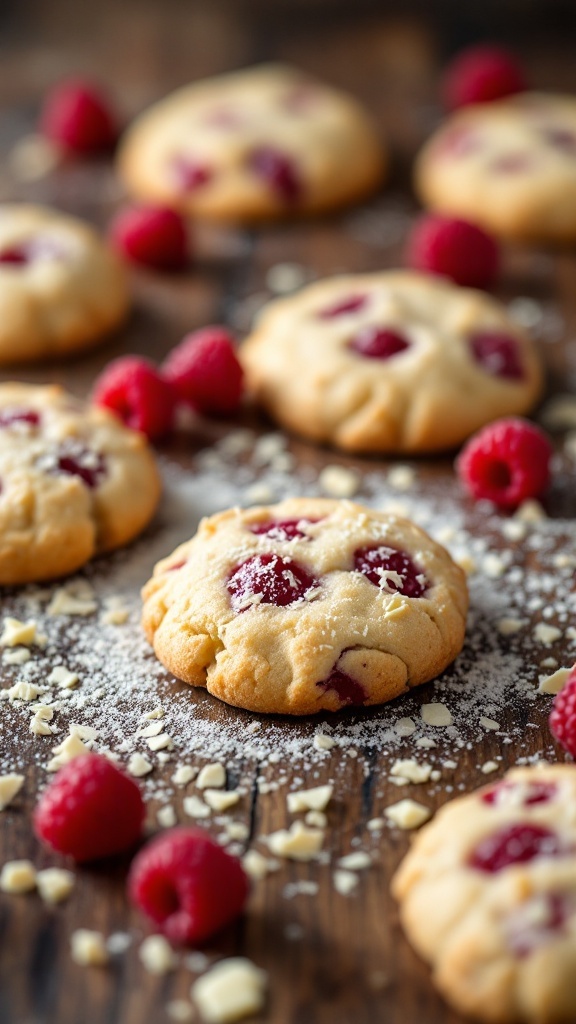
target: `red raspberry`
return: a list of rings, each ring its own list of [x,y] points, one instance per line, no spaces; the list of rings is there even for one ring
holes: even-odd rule
[[[225,328],[218,326],[209,326],[186,336],[182,342],[171,351],[162,367],[163,375],[173,386],[183,401],[192,405],[201,412],[208,414],[225,415],[234,413],[240,405],[243,389],[243,370],[235,354],[233,338]]]
[[[470,439],[463,449],[456,463],[458,473],[464,485],[475,499],[489,500],[499,507],[514,509],[527,499],[540,496],[548,485],[550,477],[550,463],[553,453],[552,445],[543,431],[525,420],[511,418],[497,421],[482,429]]]
[[[46,137],[66,149],[79,154],[87,154],[109,150],[114,146],[118,136],[118,127],[116,119],[105,96],[93,85],[81,79],[71,79],[59,83],[51,89],[45,99],[40,117],[40,130]]]
[[[176,212],[168,207],[135,205],[120,210],[110,225],[109,234],[113,246],[125,257],[134,262],[153,268],[171,270],[180,270],[187,266],[189,258],[187,230],[184,219]]]
[[[562,689],[555,697],[549,720],[550,728],[557,741],[576,759],[576,663],[572,669]]]
[[[441,91],[444,104],[449,110],[476,103],[490,102],[523,91],[528,87],[524,72],[513,53],[502,47],[490,45],[479,45],[464,49],[450,62],[443,74],[441,85]]]
[[[175,394],[172,387],[148,360],[138,356],[124,356],[112,361],[102,372],[95,383],[92,395],[93,403],[109,409],[113,412],[128,426],[143,433],[150,439],[162,437],[169,432],[173,424],[175,404]]]
[[[128,881],[128,890],[131,900],[158,925],[169,940],[175,944],[202,943],[238,916],[244,907],[248,893],[248,880],[240,861],[226,852],[203,830],[178,827],[156,837],[139,852],[132,864]]]
[[[496,241],[481,228],[465,220],[434,214],[427,214],[420,217],[414,225],[408,239],[406,254],[406,265],[416,270],[446,276],[462,286],[478,288],[487,288],[495,281],[499,264],[499,250]]]
[[[145,808],[139,786],[104,757],[90,753],[76,758],[61,769],[43,793],[34,813],[34,827],[37,836],[55,850],[80,862],[101,858],[129,849],[140,839],[145,815]]]

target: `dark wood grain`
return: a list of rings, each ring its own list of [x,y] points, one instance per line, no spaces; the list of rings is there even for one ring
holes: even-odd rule
[[[241,324],[247,296],[266,293],[266,270],[276,262],[297,261],[316,275],[393,266],[400,261],[404,230],[417,206],[409,190],[408,163],[437,116],[434,95],[438,57],[467,31],[465,16],[450,25],[380,13],[380,4],[349,4],[115,3],[110,0],[89,6],[66,0],[6,5],[0,67],[0,141],[5,151],[33,126],[37,102],[49,82],[65,73],[80,71],[108,80],[128,117],[176,85],[196,77],[270,57],[290,60],[354,91],[371,106],[395,151],[391,185],[369,205],[334,219],[264,229],[258,234],[198,227],[196,265],[191,273],[174,278],[134,271],[135,308],[126,327],[104,347],[82,358],[22,371],[16,375],[28,381],[60,381],[77,394],[86,394],[96,373],[114,355],[138,350],[158,359],[189,329],[219,319]],[[288,864],[255,887],[246,917],[210,947],[211,952],[245,954],[271,972],[270,1001],[261,1020],[281,1024],[460,1024],[432,988],[428,973],[402,937],[389,891],[390,876],[409,843],[406,835],[387,829],[376,844],[378,865],[362,877],[357,894],[349,900],[335,897],[327,870]],[[73,899],[51,911],[34,899],[0,896],[0,1023],[9,1024],[164,1024],[167,1000],[188,995],[191,975],[183,969],[160,981],[143,972],[134,947],[109,970],[80,969],[69,960],[69,933],[88,923],[107,934],[121,929],[143,934],[143,921],[128,907],[124,893],[126,863],[80,870]],[[544,346],[552,391],[574,376],[574,356],[567,343],[576,329],[576,261],[571,253],[506,252],[501,297],[533,296],[563,315],[559,339]],[[384,762],[372,754],[368,777],[359,758],[328,759],[313,783],[336,777],[338,798],[329,812],[328,847],[335,856],[349,851],[354,836],[367,843],[366,822],[400,797],[387,778]],[[70,164],[44,180],[26,185],[13,179],[6,164],[0,175],[0,198],[50,202],[104,226],[122,193],[107,164]],[[536,85],[576,90],[576,68],[565,36],[550,42],[523,22],[518,32]],[[503,753],[502,771],[520,756],[543,749],[546,711],[539,707],[530,713],[536,726],[506,747],[493,735],[460,755],[455,781],[470,789],[484,781],[477,765]],[[30,819],[36,780],[29,779],[25,797],[0,818],[0,862],[29,855],[37,865],[51,862],[32,837]],[[256,766],[245,766],[253,791],[242,812],[255,836],[287,825],[284,795],[258,796]],[[361,474],[387,466],[382,460],[351,460],[295,440],[290,445],[300,465],[322,466],[327,462],[354,465]],[[195,451],[228,428],[218,424],[175,439],[167,451],[193,468]],[[431,490],[449,487],[453,475],[449,458],[419,463],[419,473]],[[552,491],[548,510],[551,515],[575,515],[573,481]],[[305,876],[320,882],[319,896],[285,900],[281,892],[288,881]],[[189,694],[213,716],[244,715],[202,694]],[[377,227],[391,207],[400,212],[397,233],[379,239]],[[522,712],[510,707],[502,720],[505,727],[522,725]],[[480,513],[467,509],[468,523],[481,534],[486,529]],[[25,732],[10,737],[0,732],[1,744],[30,744]],[[280,722],[281,728],[313,732],[313,723]],[[287,939],[286,925],[301,925],[301,940]],[[570,655],[561,643],[551,651],[564,664]],[[358,227],[375,224],[371,242]],[[438,794],[425,800],[433,807],[446,798]],[[430,700],[431,689],[425,686],[417,700]],[[564,542],[574,548],[575,536],[568,530]],[[2,613],[10,613],[10,598],[3,598]],[[266,425],[252,416],[248,422],[263,430]]]

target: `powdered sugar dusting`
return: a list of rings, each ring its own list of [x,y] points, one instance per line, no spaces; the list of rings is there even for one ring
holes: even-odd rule
[[[95,600],[98,611],[81,617],[49,614],[56,586],[20,590],[5,603],[6,613],[23,620],[34,619],[48,643],[23,664],[9,664],[4,654],[3,730],[27,733],[36,705],[8,699],[8,688],[21,679],[42,689],[38,700],[52,709],[51,732],[21,746],[21,757],[0,755],[0,767],[14,771],[32,758],[43,766],[72,726],[91,726],[96,732],[86,745],[109,752],[125,764],[137,750],[155,765],[171,761],[176,766],[193,757],[224,761],[235,772],[250,765],[273,766],[277,783],[298,763],[305,775],[334,753],[363,758],[366,773],[375,750],[397,754],[422,747],[436,770],[431,783],[450,783],[442,763],[460,749],[483,743],[478,768],[490,758],[502,761],[502,748],[530,728],[539,728],[549,704],[537,691],[540,664],[567,664],[566,648],[576,659],[576,634],[569,629],[576,607],[574,580],[576,561],[568,556],[569,521],[547,519],[522,526],[523,539],[510,543],[510,520],[482,506],[464,508],[454,476],[427,478],[425,465],[414,464],[410,487],[396,488],[394,474],[367,462],[355,500],[410,517],[446,547],[470,573],[471,607],[467,640],[462,654],[440,679],[384,707],[297,720],[259,716],[221,704],[203,691],[175,682],[157,662],[139,628],[140,588],[150,576],[153,564],[193,534],[202,516],[229,506],[248,504],[257,481],[275,498],[322,494],[316,470],[302,458],[297,461],[284,437],[272,433],[259,438],[251,430],[233,432],[198,455],[188,470],[172,462],[164,463],[165,495],[156,524],[130,549],[97,561],[65,586]],[[162,707],[162,748],[151,751],[151,742],[139,732],[145,714]],[[452,724],[441,728],[423,721],[419,706],[436,702],[446,705]],[[60,664],[79,677],[79,685],[65,689],[48,681],[53,668]],[[556,643],[542,644],[537,626],[553,623],[561,633]],[[157,782],[153,771],[143,780],[150,794],[165,795],[168,784]],[[119,606],[128,614],[115,626],[105,612]],[[498,628],[502,620],[518,620],[520,626],[511,634]],[[313,740],[318,733],[335,741],[330,751]],[[487,736],[482,719],[503,723]],[[408,732],[395,724],[408,719],[415,724]],[[551,742],[545,732],[541,749]]]

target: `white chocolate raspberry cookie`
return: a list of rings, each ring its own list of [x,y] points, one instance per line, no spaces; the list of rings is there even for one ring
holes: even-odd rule
[[[355,201],[378,186],[385,164],[382,147],[371,119],[356,100],[290,67],[272,63],[195,83],[175,92],[141,115],[129,130],[120,151],[119,170],[129,188],[138,196],[168,203],[194,215],[223,221],[242,222],[324,211]]]
[[[432,965],[434,980],[446,998],[462,1013],[483,1021],[522,1024],[569,1024],[576,1019],[576,767],[569,765],[549,765],[541,767],[513,769],[502,781],[448,803],[419,834],[393,880],[393,891],[400,904],[401,920],[409,938],[418,953]]]
[[[10,204],[0,206],[0,365],[42,360],[91,347],[122,321],[128,309],[129,297],[127,278],[122,264],[91,227],[76,219],[47,208],[29,205]]]
[[[100,408],[88,407],[59,388],[9,383],[0,385],[0,584],[16,584],[59,577],[78,569],[94,555],[126,544],[145,527],[155,511],[160,492],[159,477],[153,456],[142,435],[124,427],[113,415]]]
[[[410,522],[351,503],[317,499],[291,499],[274,506],[230,510],[203,520],[196,536],[158,564],[144,591],[143,625],[159,660],[176,676],[193,685],[202,686],[226,702],[258,712],[301,715],[348,706],[384,703],[439,674],[458,655],[463,643],[468,597],[464,576],[443,548]]]
[[[449,118],[424,146],[416,165],[416,188],[424,203],[439,211],[465,217],[502,236],[513,239],[546,243],[569,242],[576,238],[576,97],[534,93],[524,93],[500,101],[466,107]]]
[[[541,368],[534,346],[497,301],[480,292],[464,289],[442,279],[407,271],[387,271],[365,275],[338,277],[317,282],[296,295],[273,301],[263,310],[250,337],[240,350],[250,389],[274,419],[288,429],[319,442],[328,442],[345,450],[373,452],[431,452],[456,446],[480,427],[501,416],[525,414],[533,405],[541,390]]]

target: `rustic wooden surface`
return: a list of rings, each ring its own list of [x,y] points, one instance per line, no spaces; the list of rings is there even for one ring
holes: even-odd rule
[[[86,5],[55,1],[6,5],[0,68],[0,141],[4,152],[33,125],[37,103],[48,82],[76,70],[108,80],[128,116],[185,80],[271,56],[288,59],[356,92],[373,109],[396,154],[391,184],[360,215],[381,211],[393,197],[404,217],[417,208],[408,190],[409,160],[436,117],[434,94],[438,57],[453,38],[466,35],[466,25],[451,25],[446,32],[412,19],[388,18],[367,10],[359,21],[340,4],[331,19],[328,4],[308,13],[305,5],[283,6],[277,17],[264,5],[200,3],[95,4],[89,16]],[[212,952],[245,954],[271,972],[271,995],[261,1020],[281,1024],[435,1024],[460,1022],[433,990],[427,972],[402,937],[388,889],[390,877],[409,841],[404,834],[386,829],[378,848],[379,866],[365,874],[353,899],[335,898],[327,872],[288,866],[255,887],[247,916],[212,945]],[[188,995],[190,974],[184,970],[158,981],[143,971],[134,948],[110,970],[80,969],[69,960],[68,941],[72,929],[89,924],[107,933],[143,924],[126,906],[124,891],[125,863],[80,871],[73,899],[55,910],[45,910],[37,899],[0,897],[0,1022],[9,1024],[164,1024],[167,1000]],[[112,356],[137,350],[159,358],[189,329],[218,319],[241,324],[247,296],[266,292],[265,273],[275,262],[297,261],[321,276],[341,269],[361,270],[394,265],[400,260],[402,230],[388,241],[363,242],[349,228],[354,211],[333,220],[264,229],[261,233],[197,230],[198,259],[191,273],[175,278],[134,272],[135,310],[126,328],[104,348],[72,362],[25,370],[17,376],[33,381],[56,380],[85,395],[95,374]],[[16,181],[5,163],[0,176],[0,197],[47,201],[103,225],[122,196],[109,164],[70,164],[44,180],[28,184]],[[572,255],[507,251],[501,296],[532,295],[563,312],[566,338],[576,327],[576,261]],[[376,757],[367,780],[358,764],[348,758],[346,796],[331,812],[327,846],[336,854],[349,850],[352,836],[365,836],[364,823],[400,796],[380,775]],[[532,39],[525,23],[517,30],[536,85],[576,90],[576,70],[567,42]],[[27,784],[27,798],[0,820],[0,862],[29,855],[38,864],[41,858],[29,827],[34,785]],[[266,833],[287,824],[284,796],[259,798],[255,787],[245,815],[255,833]],[[484,780],[476,766],[499,750],[499,741],[488,735],[481,748],[460,754],[458,780],[472,788]],[[386,465],[376,460],[347,460],[296,441],[292,447],[299,460],[319,467],[326,462],[352,463],[362,470]],[[568,347],[562,342],[545,346],[553,389],[570,371]],[[542,749],[542,733],[535,729],[503,749],[502,771],[519,756]],[[286,902],[280,892],[293,877],[319,878],[320,895]],[[420,464],[420,472],[436,487],[452,473],[449,459]],[[574,515],[574,492],[566,488],[553,493],[549,513]],[[188,465],[204,437],[175,440],[172,450]],[[304,939],[289,942],[284,931],[287,922],[302,924]],[[25,734],[9,738],[0,733],[2,743],[30,743]],[[212,704],[214,717],[229,712],[209,697],[200,697]],[[330,759],[319,771],[326,779],[336,770]],[[561,664],[569,657],[561,647],[553,649]],[[545,729],[545,711],[532,713]],[[375,780],[384,796],[374,802]],[[10,613],[10,600],[2,600],[2,613]],[[430,687],[422,688],[421,700],[430,699]]]

